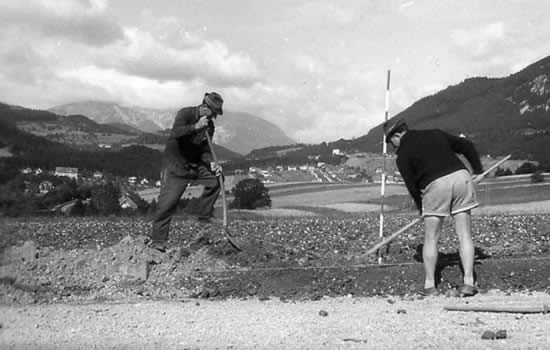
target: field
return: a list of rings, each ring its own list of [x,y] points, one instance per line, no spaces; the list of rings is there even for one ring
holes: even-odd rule
[[[174,302],[239,299],[279,303],[321,303],[327,305],[337,298],[360,302],[365,297],[383,297],[373,308],[382,312],[388,308],[385,298],[393,299],[413,310],[423,301],[415,297],[423,276],[421,260],[422,226],[417,224],[381,251],[383,264],[379,265],[375,256],[365,256],[364,252],[378,241],[380,196],[377,185],[332,185],[290,184],[270,188],[274,208],[257,211],[230,211],[230,230],[242,244],[242,251],[236,251],[225,240],[220,226],[208,226],[212,243],[196,251],[183,248],[199,228],[199,224],[185,217],[176,217],[172,223],[169,249],[165,254],[151,249],[144,244],[151,225],[146,218],[65,218],[61,217],[41,218],[1,219],[0,305],[61,304],[93,304],[100,308],[111,308],[112,303],[167,301]],[[488,181],[479,187],[480,208],[475,211],[473,222],[477,278],[482,294],[479,298],[488,298],[496,292],[498,296],[550,292],[550,214],[548,210],[550,183],[531,184],[528,177],[517,177],[499,181]],[[461,274],[452,220],[446,220],[441,240],[438,272],[439,288],[442,293],[461,285]],[[404,226],[417,216],[410,207],[403,186],[392,185],[387,187],[385,229],[386,236]],[[30,319],[54,313],[52,317],[61,319],[58,329],[68,326],[80,311],[62,312],[63,306],[50,309],[45,306],[35,309],[39,314],[25,316]],[[118,312],[131,318],[119,321],[129,323],[132,316],[127,308]],[[5,311],[16,324],[18,319],[8,306]],[[261,314],[264,307],[241,305]],[[102,316],[91,311],[92,316],[80,315],[92,320]],[[167,312],[175,307],[156,304]],[[270,325],[284,330],[284,322]],[[354,308],[346,303],[332,308]],[[388,327],[397,320],[388,316]],[[198,321],[197,315],[181,315]],[[161,322],[157,314],[153,322]],[[150,329],[136,326],[144,332]]]

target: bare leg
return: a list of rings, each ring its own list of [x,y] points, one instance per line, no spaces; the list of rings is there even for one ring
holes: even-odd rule
[[[455,223],[455,228],[459,242],[459,252],[464,272],[464,284],[467,285],[474,286],[474,279],[473,275],[474,261],[475,250],[471,234],[471,218],[470,211],[466,211],[454,215]]]
[[[423,250],[423,257],[425,273],[425,288],[435,287],[435,273],[438,255],[438,247],[437,245],[440,233],[441,233],[443,217],[433,216],[428,216],[424,218],[425,228],[425,232]]]

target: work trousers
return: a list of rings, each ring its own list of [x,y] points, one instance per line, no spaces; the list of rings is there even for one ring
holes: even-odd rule
[[[202,165],[198,167],[197,177],[192,178],[179,176],[166,169],[163,170],[161,176],[161,188],[158,200],[156,212],[153,219],[151,239],[154,241],[164,241],[168,240],[170,222],[182,195],[189,184],[204,185],[204,191],[200,198],[195,198],[190,201],[190,205],[193,205],[192,214],[196,215],[199,220],[212,218],[214,206],[220,191],[220,186],[217,178],[209,169]]]

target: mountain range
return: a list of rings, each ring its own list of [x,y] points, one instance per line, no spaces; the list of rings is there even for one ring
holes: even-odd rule
[[[461,134],[474,142],[481,153],[495,156],[511,154],[516,158],[544,161],[550,159],[550,57],[546,57],[507,77],[499,78],[478,77],[465,80],[457,85],[451,86],[435,94],[421,99],[389,120],[404,119],[410,128],[417,129],[439,128],[456,135]],[[357,147],[370,152],[380,152],[382,145],[383,124],[382,122],[365,135],[352,141],[352,147]]]
[[[471,78],[429,96],[424,97],[391,118],[390,122],[400,119],[405,120],[411,129],[424,129],[439,128],[452,134],[465,136],[473,142],[481,155],[494,157],[512,154],[513,159],[530,160],[550,164],[550,57],[546,57],[509,76],[501,78],[493,78],[481,77]],[[349,140],[342,139],[326,143],[327,149],[338,149],[346,153],[363,152],[382,153],[383,121],[361,137]],[[284,151],[286,157],[291,158],[299,154],[306,156],[319,154],[319,145],[294,145],[286,147],[274,147],[256,150],[252,153],[256,159],[275,159]]]
[[[272,146],[295,144],[294,140],[289,137],[276,125],[252,114],[240,112],[226,111],[216,119],[216,132],[214,136],[214,142],[233,151],[244,155],[255,149]],[[177,111],[173,109],[151,109],[139,107],[129,107],[110,102],[90,101],[85,101],[55,106],[48,111],[56,114],[65,116],[78,114],[86,116],[98,123],[107,124],[117,123],[130,126],[149,133],[154,133],[171,128]]]

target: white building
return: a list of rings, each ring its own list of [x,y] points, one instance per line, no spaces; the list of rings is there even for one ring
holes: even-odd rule
[[[78,177],[78,168],[70,167],[56,167],[54,175],[56,176],[63,177],[68,177],[73,179],[77,179]]]

